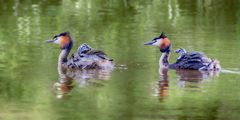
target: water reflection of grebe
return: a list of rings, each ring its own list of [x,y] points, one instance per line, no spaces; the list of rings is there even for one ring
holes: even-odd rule
[[[166,68],[160,68],[159,71],[159,79],[156,84],[155,83],[153,90],[154,88],[154,92],[153,95],[155,96],[159,96],[159,100],[162,101],[168,96],[169,83],[168,76],[168,69]]]
[[[205,80],[213,78],[218,77],[219,73],[219,71],[205,71],[189,70],[176,70],[177,77],[178,81],[178,86],[181,87],[196,87]],[[194,86],[195,85],[197,86]]]
[[[69,92],[73,89],[74,85],[73,84],[73,79],[71,77],[65,76],[63,78],[63,74],[60,78],[59,76],[59,81],[55,82],[53,88],[54,88],[54,92],[55,92],[57,98],[65,98]]]
[[[176,70],[177,77],[178,83],[177,81],[177,86],[179,86],[181,88],[199,88],[199,85],[205,80],[213,78],[218,77],[219,73],[219,71],[206,71],[188,70]],[[160,78],[158,82],[155,84],[153,89],[154,91],[153,95],[159,97],[160,101],[163,101],[168,95],[169,91],[169,87],[168,70],[170,69],[166,68],[163,68],[159,67],[159,74]]]
[[[100,87],[98,86],[103,86],[103,85],[100,81],[104,80],[108,80],[110,77],[112,70],[102,69],[90,69],[88,70],[69,70],[65,73],[67,74],[61,74],[58,81],[54,84],[54,88],[56,95],[57,98],[63,98],[67,96],[69,92],[73,89],[74,86],[80,86],[80,87],[92,85],[93,86]]]

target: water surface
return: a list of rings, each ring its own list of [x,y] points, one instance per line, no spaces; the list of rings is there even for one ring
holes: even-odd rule
[[[240,57],[239,53],[240,45],[240,9],[238,1],[228,0],[217,1],[209,0],[196,1],[186,0],[140,0],[136,1],[126,0],[113,1],[109,0],[90,1],[84,0],[60,1],[56,0],[50,1],[41,0],[37,1],[16,0],[12,1],[0,1],[0,107],[0,120],[13,120],[17,119],[32,120],[62,120],[69,119],[73,120],[80,119],[91,120],[95,119],[102,120],[128,120],[132,119],[141,120],[187,120],[196,120],[200,119],[209,120],[219,119],[236,120],[240,118],[240,73]],[[44,41],[63,31],[69,31],[74,41],[73,53],[81,43],[89,43],[92,47],[104,50],[109,56],[115,60],[116,68],[112,72],[100,71],[81,71],[77,79],[72,79],[67,82],[60,82],[57,70],[57,59],[60,51],[57,45],[44,44]],[[173,70],[159,71],[158,60],[160,56],[159,50],[153,47],[143,46],[143,43],[159,35],[163,30],[171,40],[174,50],[183,47],[189,51],[202,51],[212,58],[218,58],[224,70],[220,73],[200,73],[196,71],[177,71]],[[178,56],[172,52],[170,62],[174,61]]]

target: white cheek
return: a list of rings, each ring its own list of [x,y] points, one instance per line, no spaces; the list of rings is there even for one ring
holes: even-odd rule
[[[56,39],[54,42],[54,43],[59,44],[60,44],[60,40],[61,39],[57,38]]]
[[[152,44],[155,46],[160,46],[160,41],[158,40],[158,41]]]

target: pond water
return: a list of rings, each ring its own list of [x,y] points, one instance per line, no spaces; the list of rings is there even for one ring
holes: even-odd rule
[[[0,99],[0,120],[78,120],[82,119],[87,120],[184,120],[235,120],[240,119],[240,56],[239,52],[240,48],[240,1],[228,0],[217,1],[209,0],[140,0],[136,1],[130,0],[97,0],[53,0],[49,1],[43,0],[34,1],[24,0],[17,0],[7,1],[0,0]],[[93,47],[103,50],[115,60],[116,68],[112,71],[78,71],[76,78],[71,78],[66,83],[59,80],[57,69],[57,61],[60,50],[57,45],[46,44],[44,41],[63,31],[69,31],[74,41],[73,54],[81,43],[87,43]],[[220,73],[202,73],[195,71],[177,71],[173,70],[159,71],[158,61],[161,54],[157,48],[146,46],[142,44],[159,35],[163,30],[171,40],[173,50],[182,47],[189,51],[202,51],[210,57],[218,59],[223,69]],[[170,62],[174,62],[178,55],[172,52]]]

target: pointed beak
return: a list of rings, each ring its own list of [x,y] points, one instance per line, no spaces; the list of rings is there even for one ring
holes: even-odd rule
[[[144,45],[152,45],[157,41],[148,41],[150,42],[145,42]]]
[[[47,40],[44,42],[49,43],[54,43],[56,41],[54,40]]]

